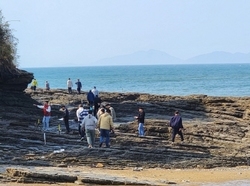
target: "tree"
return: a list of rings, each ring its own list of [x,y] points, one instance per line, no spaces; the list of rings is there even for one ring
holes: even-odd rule
[[[12,77],[19,74],[21,72],[15,67],[18,65],[17,62],[17,57],[18,59],[17,52],[17,46],[18,40],[12,35],[12,31],[9,27],[9,23],[5,21],[1,10],[0,11],[0,81],[4,79]]]

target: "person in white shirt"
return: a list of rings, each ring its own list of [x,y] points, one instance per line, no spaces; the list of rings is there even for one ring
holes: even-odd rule
[[[84,126],[85,130],[85,131],[87,139],[88,145],[89,145],[88,148],[92,148],[94,147],[95,139],[95,131],[97,124],[97,120],[92,114],[92,110],[90,110],[89,109],[88,114],[83,120],[81,125],[82,129]]]
[[[93,95],[94,93],[94,97],[99,96],[99,92],[96,88],[96,87],[95,85],[93,89],[92,90]]]
[[[67,80],[67,85],[69,95],[70,94],[72,94],[73,83],[70,78]]]
[[[83,120],[88,114],[89,108],[88,110],[87,106],[82,107],[84,106],[81,104],[78,106],[77,112],[76,110],[76,115],[78,119],[78,124],[79,124],[78,128],[79,134],[81,137],[81,141],[85,140],[84,139],[85,134],[84,132],[84,128],[81,128],[81,124]]]

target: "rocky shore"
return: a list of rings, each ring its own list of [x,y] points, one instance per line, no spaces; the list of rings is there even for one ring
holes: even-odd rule
[[[175,169],[205,168],[250,166],[250,97],[213,97],[205,95],[173,96],[156,95],[133,93],[115,93],[101,92],[100,97],[103,102],[109,102],[115,108],[117,115],[115,134],[111,139],[111,148],[98,148],[98,139],[96,139],[96,148],[88,149],[86,140],[80,141],[78,136],[77,125],[74,121],[77,105],[86,102],[86,91],[81,94],[68,94],[66,90],[62,89],[47,91],[40,89],[34,92],[27,88],[23,93],[13,92],[1,92],[0,103],[0,122],[2,133],[0,137],[0,150],[1,156],[0,160],[1,170],[0,182],[39,183],[68,183],[121,185],[125,184],[140,185],[168,185],[171,181],[162,180],[158,183],[144,180],[107,176],[102,177],[86,174],[73,174],[67,173],[68,168],[86,166],[90,169],[100,168],[104,170],[124,170],[129,168],[135,171],[143,171],[150,168]],[[178,135],[174,146],[170,144],[170,130],[168,122],[175,110],[179,110],[183,118],[185,143],[181,145]],[[52,117],[50,127],[50,131],[46,133],[46,145],[44,141],[44,134],[41,130],[42,111],[32,105],[45,101],[49,100],[52,106]],[[143,138],[137,138],[137,124],[133,117],[137,114],[138,107],[144,107],[146,114],[145,131],[147,135]],[[72,132],[66,135],[63,123],[59,119],[63,116],[59,109],[62,104],[67,105],[70,111],[70,125]],[[52,168],[54,167],[54,172],[48,172],[34,169],[34,167]],[[61,133],[57,129],[62,129]]]

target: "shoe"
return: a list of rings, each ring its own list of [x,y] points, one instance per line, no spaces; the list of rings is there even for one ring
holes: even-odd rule
[[[79,140],[83,141],[84,139],[84,137],[80,137],[82,138]]]
[[[103,147],[102,146],[103,143],[101,143],[100,142],[99,147]]]
[[[174,142],[171,142],[171,145],[174,145]]]

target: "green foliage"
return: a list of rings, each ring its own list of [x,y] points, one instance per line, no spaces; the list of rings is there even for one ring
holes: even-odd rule
[[[1,73],[8,71],[10,72],[11,70],[15,69],[18,64],[17,63],[17,57],[18,59],[17,52],[17,44],[18,42],[16,38],[12,35],[12,31],[9,27],[9,23],[5,21],[1,11],[0,9],[0,69]]]

